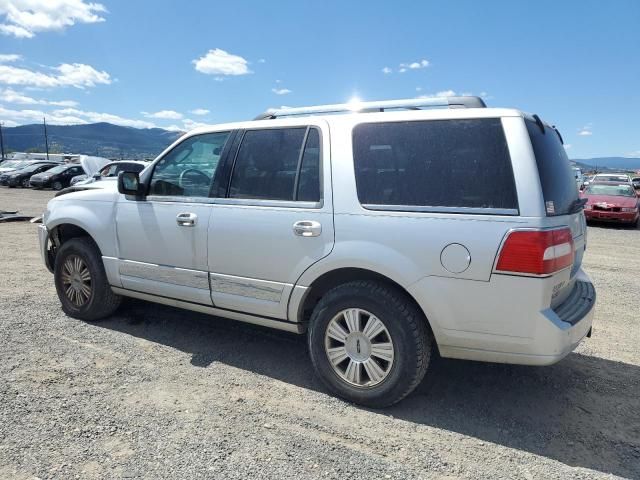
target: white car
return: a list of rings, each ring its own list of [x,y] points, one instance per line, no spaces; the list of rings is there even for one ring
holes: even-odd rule
[[[80,175],[73,178],[70,183],[71,186],[76,185],[84,185],[93,183],[102,180],[116,180],[119,173],[123,171],[140,172],[150,163],[147,162],[130,160],[128,161],[116,161],[108,163],[92,176],[84,175]]]
[[[408,395],[423,379],[436,348],[443,357],[532,365],[549,365],[563,358],[591,333],[596,290],[581,266],[586,244],[586,222],[574,177],[558,131],[538,118],[513,109],[487,108],[478,97],[447,97],[271,110],[254,120],[199,128],[180,138],[141,173],[123,172],[112,186],[62,195],[49,202],[39,232],[43,260],[53,275],[63,310],[70,316],[92,322],[111,315],[126,296],[307,335],[311,359],[319,377],[336,395],[373,408],[393,404]]]

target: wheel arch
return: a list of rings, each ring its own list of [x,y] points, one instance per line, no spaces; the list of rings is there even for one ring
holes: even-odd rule
[[[388,276],[370,269],[355,267],[341,267],[324,273],[312,281],[302,297],[297,307],[296,321],[307,325],[313,310],[324,294],[336,286],[353,281],[362,280],[369,280],[384,284],[402,293],[423,315],[424,320],[429,331],[433,335],[437,345],[437,332],[435,332],[429,319],[426,313],[412,294],[398,282]]]
[[[48,245],[45,258],[47,267],[52,273],[55,263],[55,258],[60,247],[66,242],[74,238],[87,238],[93,243],[100,254],[101,252],[99,245],[90,233],[83,227],[71,222],[61,222],[49,228],[48,239]]]

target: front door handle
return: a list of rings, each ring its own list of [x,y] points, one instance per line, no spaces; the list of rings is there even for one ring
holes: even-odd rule
[[[293,224],[293,230],[296,235],[304,237],[316,237],[320,235],[322,231],[322,228],[320,223],[316,221],[298,221]]]
[[[194,213],[182,212],[184,213],[179,213],[176,217],[176,221],[179,226],[194,227],[197,223],[197,215]]]

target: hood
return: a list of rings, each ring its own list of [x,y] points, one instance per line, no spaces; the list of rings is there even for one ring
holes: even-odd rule
[[[99,170],[108,163],[110,163],[110,160],[102,157],[98,157],[92,156],[81,155],[79,161],[84,171],[86,172],[87,176],[91,176]]]
[[[106,195],[111,199],[111,195],[118,194],[117,182],[92,182],[94,183],[82,184],[76,184],[58,191],[54,196],[57,197],[76,192],[96,191],[96,190],[108,192]],[[75,196],[69,198],[87,198],[88,194],[82,197]],[[105,198],[103,195],[96,195],[95,198]]]
[[[637,205],[638,199],[637,197],[630,197],[607,195],[585,195],[584,198],[587,198],[587,205],[595,205],[603,203],[614,206],[619,207],[634,207]]]

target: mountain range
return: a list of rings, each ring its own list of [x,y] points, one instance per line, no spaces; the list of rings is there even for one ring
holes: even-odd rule
[[[180,136],[183,132],[170,131],[159,128],[142,129],[120,126],[108,123],[96,123],[77,125],[47,125],[47,133],[50,153],[77,153],[112,158],[142,159],[146,158],[152,159]],[[42,123],[12,127],[2,128],[5,151],[45,151],[45,137]]]
[[[79,125],[51,125],[47,127],[50,153],[79,153],[100,156],[108,158],[151,159],[155,157],[180,136],[184,133],[156,128],[142,129],[120,126],[107,123],[96,123]],[[43,124],[32,124],[13,127],[3,128],[5,151],[45,151],[45,142]],[[616,157],[600,157],[585,159],[573,159],[584,170],[596,169],[635,170],[640,169],[640,158]]]

